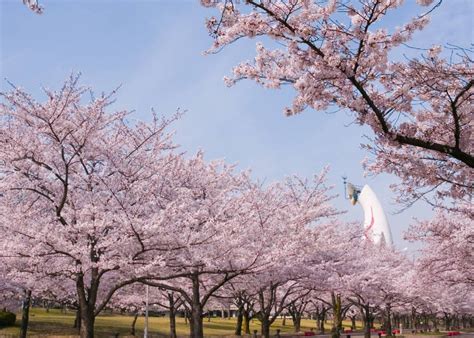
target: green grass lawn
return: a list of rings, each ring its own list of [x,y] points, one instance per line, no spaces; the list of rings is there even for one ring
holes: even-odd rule
[[[63,313],[55,309],[48,312],[43,309],[35,308],[30,311],[30,325],[29,334],[34,335],[41,335],[62,336],[75,335],[77,331],[72,328],[74,320],[74,312]],[[97,337],[109,337],[119,332],[120,336],[129,334],[131,326],[133,320],[133,316],[106,314],[96,317],[95,332]],[[217,336],[232,335],[234,331],[236,322],[235,318],[226,319],[218,318],[211,318],[211,321],[204,317],[204,334],[208,336]],[[166,317],[149,317],[150,334],[156,333],[164,335],[169,334],[169,319]],[[291,319],[287,318],[286,322],[286,326],[282,326],[282,319],[277,319],[272,328],[272,333],[279,329],[283,332],[294,332]],[[0,329],[0,337],[4,337],[9,335],[14,336],[19,333],[19,319],[22,317],[18,313],[16,327]],[[185,324],[184,318],[177,318],[177,331],[178,335],[185,335],[189,334],[189,326]],[[307,331],[317,326],[314,320],[302,319],[302,331]],[[136,326],[136,335],[143,335],[144,321],[144,317],[139,317]],[[258,320],[253,320],[251,324],[251,330],[260,330],[260,324]],[[326,324],[326,328],[330,329],[330,324]],[[351,323],[345,322],[347,328]]]

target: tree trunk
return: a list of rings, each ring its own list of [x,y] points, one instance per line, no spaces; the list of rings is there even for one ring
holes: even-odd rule
[[[324,334],[325,332],[325,324],[327,309],[323,306],[320,313],[318,309],[318,329],[321,334]]]
[[[290,306],[290,313],[292,320],[295,333],[300,332],[301,326],[301,314],[296,307],[292,308]]]
[[[416,333],[417,329],[417,325],[416,310],[413,306],[412,308],[411,315],[412,327],[415,331]]]
[[[27,334],[29,319],[29,311],[31,303],[31,290],[26,290],[25,293],[25,297],[22,304],[22,317],[20,331],[20,338],[26,338]]]
[[[387,304],[386,307],[386,335],[388,336],[392,336],[393,334],[391,316],[391,304]]]
[[[393,319],[392,324],[394,328],[398,328],[399,326],[399,316],[397,314],[393,314],[392,319]]]
[[[451,326],[451,320],[448,314],[445,313],[445,330],[448,331],[450,330]]]
[[[76,310],[74,323],[73,328],[76,328],[78,332],[80,332],[81,322],[81,313],[80,308],[79,306],[77,310]]]
[[[370,321],[366,319],[364,319],[364,338],[370,338],[371,336],[371,332]]]
[[[235,335],[240,336],[242,335],[242,331],[243,313],[243,305],[242,305],[240,306],[239,306],[237,314],[237,322],[236,324]]]
[[[294,321],[294,329],[296,333],[299,332],[300,332],[301,328],[301,316],[300,314],[296,314],[293,323]]]
[[[261,321],[261,336],[264,338],[270,338],[270,323],[268,318],[262,316]]]
[[[287,314],[283,315],[282,326],[286,326],[286,315]]]
[[[172,293],[169,293],[168,296],[170,311],[170,338],[176,338],[176,309],[173,307],[175,306],[174,297]]]
[[[80,337],[83,338],[93,338],[94,336],[94,329],[95,317],[93,311],[88,311],[88,307],[84,307],[84,310],[82,306],[81,307],[81,318]]]
[[[192,278],[192,290],[193,292],[192,296],[191,321],[190,319],[191,325],[191,337],[196,338],[203,338],[203,331],[202,310],[202,306],[200,300],[199,277],[196,273]]]
[[[249,311],[245,310],[243,311],[244,323],[244,333],[246,334],[250,334],[250,316]]]
[[[194,332],[194,324],[192,318],[191,311],[189,311],[188,314],[188,321],[190,329],[191,334],[195,333]]]
[[[132,322],[130,334],[134,336],[135,336],[135,332],[136,324],[139,312],[137,311],[136,310],[133,321]]]
[[[357,329],[356,324],[356,317],[354,316],[352,317],[351,318],[351,328],[352,330],[356,330]]]
[[[98,269],[93,268],[91,272],[91,286],[87,288],[87,293],[86,291],[86,287],[84,284],[84,277],[82,274],[78,274],[76,281],[76,287],[78,298],[79,307],[81,316],[80,331],[80,338],[93,338],[94,336],[95,311],[95,307],[99,285],[98,274]]]
[[[198,305],[193,304],[193,307],[191,311],[191,317],[190,321],[191,325],[190,326],[192,331],[191,336],[194,338],[203,338],[203,329],[202,314],[202,310],[200,304]]]
[[[364,338],[370,338],[371,336],[372,320],[370,311],[370,307],[369,305],[365,305],[362,310],[364,322]]]
[[[339,338],[340,336],[340,331],[342,327],[342,309],[341,296],[332,292],[331,295],[332,302],[333,316],[333,323],[331,335],[332,338]]]

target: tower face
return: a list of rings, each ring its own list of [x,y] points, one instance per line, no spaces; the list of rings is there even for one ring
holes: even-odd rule
[[[367,185],[365,185],[359,195],[357,200],[363,208],[365,220],[364,221],[364,236],[369,240],[377,244],[384,242],[392,246],[393,244],[390,228],[386,216],[378,199],[373,190]]]

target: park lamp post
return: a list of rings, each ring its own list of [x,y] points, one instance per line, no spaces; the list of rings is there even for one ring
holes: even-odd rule
[[[149,287],[150,286],[146,285],[146,298],[145,319],[144,336],[144,338],[148,338],[148,317],[149,299]]]

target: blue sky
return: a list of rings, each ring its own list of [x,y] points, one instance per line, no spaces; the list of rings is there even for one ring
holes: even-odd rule
[[[134,117],[148,120],[152,106],[157,112],[171,114],[178,108],[187,110],[186,115],[172,127],[176,132],[176,141],[185,152],[193,153],[200,149],[204,150],[208,159],[223,158],[243,169],[251,168],[255,176],[269,182],[294,173],[307,176],[317,173],[327,164],[331,168],[329,182],[340,196],[334,202],[337,207],[349,211],[343,217],[347,220],[364,221],[361,207],[353,207],[344,199],[341,175],[358,184],[370,184],[378,195],[387,213],[396,245],[400,248],[410,246],[402,241],[402,233],[415,218],[431,218],[432,210],[422,202],[400,214],[392,214],[400,208],[394,202],[394,195],[388,188],[397,179],[387,175],[364,177],[361,162],[367,154],[360,148],[364,135],[371,135],[368,130],[350,124],[352,118],[346,113],[329,114],[312,110],[294,117],[285,117],[281,111],[292,99],[291,87],[276,91],[262,88],[249,81],[243,81],[231,88],[227,88],[222,80],[240,60],[252,59],[258,39],[241,41],[216,55],[204,56],[203,52],[212,44],[204,25],[205,18],[214,12],[199,6],[199,0],[152,1],[130,0],[42,0],[45,10],[44,15],[36,15],[21,4],[21,0],[0,0],[0,91],[8,89],[4,77],[32,93],[39,99],[43,98],[40,87],[58,88],[71,71],[82,71],[82,84],[91,86],[96,92],[109,91],[122,84],[115,108],[135,110]],[[441,7],[433,13],[430,27],[416,35],[413,45],[421,47],[450,43],[467,46],[473,42],[474,0],[445,0]],[[388,24],[401,24],[420,10],[413,0],[408,0],[402,10],[388,18]]]

